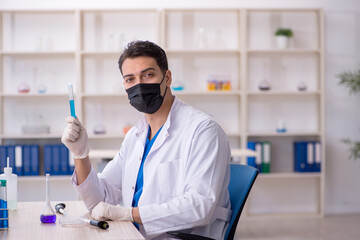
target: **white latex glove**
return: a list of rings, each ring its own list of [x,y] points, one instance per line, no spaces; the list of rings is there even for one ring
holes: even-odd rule
[[[66,121],[68,124],[65,129],[62,136],[61,140],[64,145],[72,152],[74,159],[83,159],[87,157],[89,153],[89,151],[88,136],[86,130],[78,119],[73,117],[68,117],[67,116]]]
[[[128,207],[122,207],[118,205],[112,205],[104,202],[100,202],[92,211],[91,215],[94,219],[99,220],[108,220],[106,219],[115,220],[129,221],[133,222],[132,212],[132,208]]]

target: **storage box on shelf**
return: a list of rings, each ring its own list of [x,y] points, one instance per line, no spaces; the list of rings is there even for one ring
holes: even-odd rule
[[[320,150],[321,154],[322,168],[321,172],[303,173],[295,173],[294,141],[315,141],[324,144],[324,115],[323,30],[323,20],[322,11],[314,9],[294,10],[275,10],[259,9],[247,11],[246,37],[247,41],[246,46],[247,58],[245,62],[245,86],[247,94],[245,95],[246,109],[244,109],[246,118],[245,125],[245,137],[248,142],[270,141],[271,145],[271,169],[270,174],[262,174],[254,192],[252,193],[247,211],[249,216],[266,214],[270,216],[288,213],[323,216],[324,199],[324,146],[322,145]],[[277,45],[275,32],[280,28],[292,29],[293,35],[286,49]],[[295,195],[287,193],[291,191],[296,191]],[[311,196],[304,199],[297,196]]]

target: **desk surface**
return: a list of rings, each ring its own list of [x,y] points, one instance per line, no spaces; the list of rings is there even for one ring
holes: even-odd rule
[[[124,239],[143,240],[144,238],[131,222],[119,221],[108,221],[109,227],[106,231],[90,225],[61,227],[59,220],[64,217],[60,214],[56,214],[57,218],[56,223],[50,224],[44,224],[40,222],[40,216],[45,203],[43,202],[19,202],[16,211],[9,211],[9,229],[6,231],[0,231],[0,239],[12,239],[16,240],[35,239],[41,240],[58,239],[64,239],[69,240],[74,239],[78,240],[85,239],[94,239],[98,240],[107,239]],[[79,201],[65,201],[66,209],[68,217],[80,217],[91,218],[83,202]],[[51,206],[54,207],[56,203],[51,201]]]

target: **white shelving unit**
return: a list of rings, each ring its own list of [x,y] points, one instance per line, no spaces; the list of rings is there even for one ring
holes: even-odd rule
[[[322,156],[325,152],[324,139],[324,75],[323,12],[319,9],[135,9],[93,10],[74,10],[2,11],[0,21],[0,113],[0,143],[33,143],[60,142],[61,133],[65,126],[64,120],[69,114],[67,94],[67,83],[74,83],[77,116],[81,119],[88,131],[91,147],[95,150],[90,153],[96,164],[102,156],[107,157],[119,148],[125,135],[124,128],[134,125],[141,115],[129,105],[117,62],[122,48],[131,40],[144,39],[156,42],[166,50],[173,79],[173,86],[183,86],[183,91],[172,91],[178,97],[214,117],[228,135],[232,148],[245,148],[248,141],[270,141],[272,145],[271,174],[261,174],[248,201],[246,212],[248,217],[270,215],[324,216],[324,171],[317,173],[294,173],[292,142],[299,140],[316,140],[322,142]],[[31,121],[41,116],[46,125],[50,126],[50,134],[28,135],[20,134],[24,120]],[[295,34],[288,49],[277,49],[274,33],[278,27],[291,28]],[[208,81],[214,79],[230,81],[231,90],[208,91]],[[69,177],[53,178],[54,183],[62,186],[64,195],[70,190],[70,196],[76,195],[63,184]],[[17,88],[24,79],[31,86],[28,94],[19,94]],[[278,118],[282,118],[288,131],[280,134],[275,131]],[[259,83],[265,78],[271,85],[271,90],[265,92],[258,89]],[[21,177],[19,185],[27,186],[28,182],[42,181],[41,177],[35,178]],[[100,122],[105,128],[106,134],[95,134],[94,129]],[[44,83],[47,88],[46,94],[38,94],[37,89],[39,83]],[[307,91],[297,91],[297,85],[302,80],[307,86]],[[322,170],[326,159],[322,158]],[[25,199],[30,195],[23,194]]]

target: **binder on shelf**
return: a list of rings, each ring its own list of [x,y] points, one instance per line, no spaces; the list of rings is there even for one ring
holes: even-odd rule
[[[247,157],[247,165],[251,166],[256,168],[257,167],[256,164],[256,158],[254,157]],[[255,147],[256,143],[251,141],[248,141],[247,144],[247,148],[255,151],[256,150]]]
[[[51,159],[52,157],[51,166],[51,174],[54,175],[60,175],[60,149],[59,145],[52,145],[51,150],[52,148],[52,152]]]
[[[314,172],[321,172],[321,146],[320,142],[315,142],[314,145],[315,152],[314,155],[315,156],[314,163]]]
[[[31,151],[30,146],[26,145],[24,145],[23,147],[22,145],[23,152],[22,156],[23,162],[23,175],[26,176],[30,176],[31,174]]]
[[[50,174],[52,173],[51,170],[52,152],[52,148],[51,145],[44,145],[44,173],[47,174],[45,173],[50,173]]]
[[[30,146],[31,150],[31,175],[36,176],[40,175],[39,174],[39,146],[37,145],[32,145]]]
[[[258,155],[259,156],[255,157],[255,164],[256,168],[260,171],[258,172],[262,172],[262,164],[263,154],[262,143],[260,142],[256,142],[255,145],[255,150]]]
[[[314,143],[312,142],[307,142],[307,162],[306,171],[309,172],[313,172],[314,170]]]
[[[9,146],[5,146],[7,150],[7,155],[9,158],[9,164],[11,168],[12,166],[12,169],[13,173],[19,176],[20,174],[21,176],[21,172],[18,172],[18,170],[15,164],[16,159],[15,154],[15,146],[13,145],[7,145]]]
[[[63,175],[67,175],[69,171],[69,159],[68,161],[69,155],[68,150],[66,146],[64,145],[60,145],[60,174]]]
[[[2,173],[4,172],[4,168],[7,164],[7,159],[8,153],[7,155],[7,150],[6,146],[0,146],[0,172]]]
[[[262,173],[270,173],[271,157],[271,146],[270,142],[266,141],[262,143],[262,168],[261,166]]]
[[[71,151],[68,151],[69,155],[68,156],[69,166],[69,170],[68,174],[71,175],[73,174],[75,167],[75,165],[73,155]]]
[[[297,172],[306,172],[307,168],[307,143],[305,142],[294,142],[294,171]]]
[[[16,174],[19,176],[20,176],[24,175],[23,170],[23,150],[22,146],[18,145],[14,147],[15,163]]]

